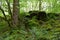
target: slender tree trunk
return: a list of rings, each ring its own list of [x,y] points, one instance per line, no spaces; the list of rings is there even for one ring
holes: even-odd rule
[[[39,9],[41,12],[41,4],[42,4],[41,0],[39,0]]]
[[[13,8],[12,19],[12,27],[17,27],[19,23],[19,0],[13,0]]]

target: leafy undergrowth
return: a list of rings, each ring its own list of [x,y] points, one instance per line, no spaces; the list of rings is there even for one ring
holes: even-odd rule
[[[12,33],[10,34],[10,30],[6,30],[6,31],[1,31],[1,33],[0,33],[0,40],[60,40],[60,20],[55,19],[51,18],[47,21],[46,22],[41,21],[40,23],[39,21],[36,21],[35,19],[29,20],[29,27],[30,27],[29,32],[27,32],[23,26],[23,27],[17,30],[12,30]],[[0,30],[4,30],[4,28],[6,29],[6,28],[9,28],[9,27],[5,27],[6,26],[6,23],[5,22],[0,23],[0,28],[2,28]],[[42,22],[42,23],[41,22]]]

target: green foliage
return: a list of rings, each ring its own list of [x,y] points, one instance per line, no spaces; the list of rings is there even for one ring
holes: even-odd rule
[[[15,30],[10,29],[10,27],[8,27],[8,25],[6,21],[0,19],[0,40],[60,40],[60,16],[56,16],[57,14],[56,15],[53,13],[58,12],[60,12],[60,3],[57,4],[57,2],[56,4],[57,0],[42,0],[42,2],[47,2],[49,5],[48,9],[47,7],[48,11],[49,12],[53,12],[46,17],[48,17],[46,22],[39,20],[40,21],[36,20],[36,19],[35,15],[33,18],[32,16],[32,19],[27,18],[24,16],[29,15],[31,15],[27,12],[23,12],[24,10],[23,11],[24,8],[25,7],[29,8],[27,6],[27,1],[29,1],[33,3],[31,4],[35,7],[33,7],[35,10],[36,6],[37,4],[38,6],[37,2],[40,0],[20,0],[21,4],[20,3],[20,8],[23,8],[23,9],[20,9],[20,16],[19,14],[20,18],[20,24],[21,26],[17,28],[19,29]],[[7,8],[8,10],[7,5],[7,3],[6,5],[5,0],[2,0],[2,4],[3,2],[2,6],[6,13],[7,12],[8,12]],[[26,21],[29,29],[29,33],[27,30],[26,32],[25,25]],[[8,20],[10,19],[10,16],[8,15],[6,15]],[[0,11],[0,16],[3,17],[2,13]],[[9,0],[11,4],[13,1],[13,0]],[[35,3],[36,5],[33,4],[34,1],[38,1]],[[50,3],[52,2],[52,8],[50,4]],[[10,31],[12,31],[12,32],[10,35]],[[46,9],[45,11],[47,11]],[[27,11],[28,11],[28,10],[27,9]],[[59,14],[58,13],[58,15],[59,15]]]
[[[40,22],[42,22],[42,24],[39,23],[39,20],[38,22],[34,17],[30,20],[28,20],[28,24],[27,25],[29,24],[28,28],[29,26],[29,32],[27,32],[23,26],[25,25],[21,26],[22,27],[16,30],[12,30],[12,31],[11,35],[10,32],[11,30],[1,31],[3,33],[0,33],[1,34],[0,37],[1,40],[58,40],[60,36],[59,37],[60,33],[60,27],[59,29],[60,25],[60,20],[58,19],[59,20],[53,18],[57,18],[55,17],[59,18],[59,16],[56,16],[52,14],[50,14],[49,19],[49,20],[45,22],[41,21]],[[0,26],[1,30],[3,30],[3,28],[7,29],[6,28],[7,23],[5,21],[1,21]],[[25,12],[21,13],[20,12],[21,18],[21,19],[24,19],[24,16],[29,14],[27,13],[26,15]],[[23,24],[25,23],[20,23]],[[51,16],[52,16],[52,17],[51,18]],[[23,21],[24,20],[22,20],[22,21]],[[26,22],[27,22],[27,21],[26,20]],[[2,26],[2,27],[1,28],[1,26]]]

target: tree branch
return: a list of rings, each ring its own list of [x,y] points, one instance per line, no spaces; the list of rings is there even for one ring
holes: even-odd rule
[[[0,5],[0,10],[1,10],[4,16],[4,18],[2,17],[0,17],[1,18],[5,20],[8,24],[10,27],[10,24],[9,19],[8,21],[4,11],[1,7]]]
[[[7,21],[7,18],[4,11],[1,7],[0,5],[0,10],[2,11],[3,15]]]
[[[8,12],[12,17],[11,7],[10,6],[10,2],[7,0],[6,0],[8,7]]]

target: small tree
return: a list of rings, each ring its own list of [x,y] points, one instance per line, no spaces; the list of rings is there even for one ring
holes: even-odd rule
[[[1,9],[3,16],[4,14],[4,18],[0,17],[1,18],[5,20],[11,28],[16,28],[19,24],[19,9],[20,11],[19,6],[19,0],[13,0],[13,13],[11,9],[9,0],[4,0],[7,2],[8,12],[11,18],[11,20],[8,20],[5,14],[5,13],[4,9],[0,6],[0,11]]]

